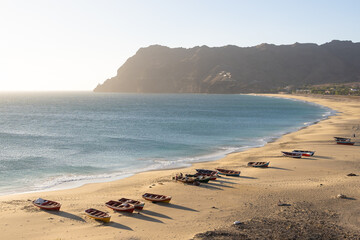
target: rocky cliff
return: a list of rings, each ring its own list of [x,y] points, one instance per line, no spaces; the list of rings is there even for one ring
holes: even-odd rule
[[[360,82],[360,43],[354,43],[350,41],[334,41],[321,45],[296,43],[292,45],[281,45],[263,44],[253,47],[242,48],[233,45],[212,48],[204,46],[187,49],[181,48],[170,48],[163,46],[155,45],[139,49],[137,53],[131,57],[119,68],[115,77],[106,80],[103,84],[99,84],[93,91],[98,92],[126,92],[149,93],[228,93],[271,92],[277,91],[288,86],[300,87],[306,85],[330,83]]]

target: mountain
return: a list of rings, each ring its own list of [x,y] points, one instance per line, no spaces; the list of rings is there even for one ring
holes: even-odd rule
[[[196,47],[188,49],[182,48],[173,48],[157,45],[139,49],[135,55],[131,57],[119,68],[115,77],[106,80],[103,84],[99,84],[93,91],[98,92],[125,92],[148,93],[246,93],[275,92],[288,86],[297,87],[316,84],[360,82],[360,43],[354,43],[350,41],[341,41],[335,40],[321,45],[308,43],[304,44],[297,43],[290,45],[284,45],[262,44],[257,46],[244,48],[231,45],[211,48],[206,46]]]

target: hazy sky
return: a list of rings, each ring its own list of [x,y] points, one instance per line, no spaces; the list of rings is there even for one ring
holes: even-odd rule
[[[312,42],[320,44],[336,39],[360,42],[360,0],[354,0],[242,0],[116,0],[0,0],[0,91],[91,90],[98,84],[115,75],[118,68],[141,47],[157,44],[165,45],[170,47],[221,46],[230,44],[243,47],[257,45],[263,43],[286,44]]]

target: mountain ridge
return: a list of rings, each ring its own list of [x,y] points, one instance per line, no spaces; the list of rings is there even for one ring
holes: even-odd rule
[[[289,45],[277,45],[264,43],[253,47],[238,47],[234,45],[228,45],[221,47],[198,46],[191,48],[170,48],[165,46],[157,45],[141,48],[118,69],[115,77],[106,80],[103,84],[99,84],[93,91],[98,92],[123,92],[146,93],[250,93],[275,92],[289,86],[298,87],[317,84],[360,82],[360,43],[354,43],[350,41],[333,40],[333,41],[320,45],[312,43],[296,43]]]

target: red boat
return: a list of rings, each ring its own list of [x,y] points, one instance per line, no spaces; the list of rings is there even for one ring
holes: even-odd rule
[[[143,198],[149,201],[156,202],[164,202],[169,203],[172,197],[170,196],[161,195],[148,193],[146,193],[142,195]]]
[[[128,203],[134,205],[135,209],[142,210],[145,204],[146,203],[130,199],[124,198],[122,198],[117,201],[124,203]]]
[[[248,166],[257,167],[264,167],[262,168],[268,167],[270,162],[250,162],[249,161]]]
[[[239,176],[241,172],[240,171],[230,170],[223,169],[217,168],[216,170],[220,173],[218,174],[222,174],[228,176]]]
[[[283,155],[287,157],[297,158],[301,158],[302,157],[302,153],[290,152],[288,152],[282,151]]]
[[[61,206],[61,204],[57,202],[49,200],[41,199],[43,198],[39,198],[35,200],[34,199],[33,204],[41,209],[55,211],[59,211]]]
[[[105,205],[110,208],[116,211],[125,212],[133,213],[132,212],[134,211],[135,207],[134,205],[127,203],[120,202],[111,200],[107,202],[106,201]]]
[[[337,144],[346,145],[354,145],[355,143],[356,142],[346,141],[337,141]]]
[[[305,156],[309,157],[314,155],[315,151],[311,151],[301,150],[293,150],[294,153],[300,153],[303,155],[301,156]]]

